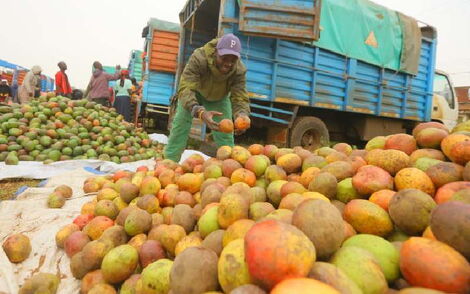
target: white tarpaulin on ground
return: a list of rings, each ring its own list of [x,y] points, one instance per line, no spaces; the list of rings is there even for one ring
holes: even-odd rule
[[[28,161],[22,161],[17,165],[7,165],[3,162],[0,162],[0,180],[4,179],[13,178],[44,179],[60,175],[77,169],[90,168],[98,170],[105,173],[113,173],[119,170],[125,170],[134,171],[141,166],[146,166],[153,170],[156,162],[152,159],[118,164],[113,162],[97,160],[75,160],[61,161],[48,164],[43,164],[42,162]],[[193,150],[185,150],[181,157],[180,163],[193,154],[199,154],[206,159],[210,157],[201,152]]]
[[[107,173],[112,173],[118,170],[124,170],[135,171],[137,167],[145,165],[152,169],[155,165],[155,161],[152,159],[144,160],[127,163],[117,164],[113,162],[98,160],[74,160],[60,161],[48,164],[43,164],[42,162],[28,161],[22,161],[17,165],[6,165],[4,162],[0,163],[0,180],[10,178],[19,178],[42,179],[58,176],[76,169],[91,168]]]
[[[15,233],[22,233],[28,236],[31,241],[32,250],[28,259],[18,264],[11,264],[3,250],[0,250],[0,293],[16,294],[25,280],[34,274],[40,272],[57,274],[61,278],[58,293],[66,294],[79,293],[80,282],[73,277],[70,270],[70,260],[62,249],[57,248],[55,242],[55,234],[62,227],[72,222],[75,217],[79,215],[82,205],[90,200],[95,196],[85,196],[82,187],[85,179],[94,175],[82,169],[77,169],[49,179],[45,187],[41,188],[29,188],[18,196],[17,200],[5,201],[0,202],[0,242],[3,243],[6,237]],[[47,197],[55,187],[64,184],[69,185],[73,190],[73,195],[61,209],[51,209],[47,207]]]
[[[158,142],[166,145],[168,142],[168,137],[166,135],[162,134],[152,133],[154,134],[149,134],[149,136],[150,140]]]
[[[155,134],[149,134],[149,138],[153,141],[156,141],[162,144],[168,144],[168,138],[166,135],[162,134],[158,134],[154,133]],[[179,163],[183,162],[186,159],[193,154],[199,154],[203,156],[205,158],[203,159],[208,159],[210,157],[201,152],[193,150],[185,150],[182,155]]]
[[[98,160],[73,160],[61,161],[48,164],[43,164],[42,162],[28,161],[22,161],[17,165],[7,165],[3,162],[0,162],[0,180],[4,179],[13,178],[44,179],[61,175],[73,170],[87,168],[95,169],[105,173],[113,173],[119,170],[124,170],[135,171],[140,166],[146,166],[153,169],[155,161],[151,159],[119,164],[113,162]],[[152,140],[163,144],[167,144],[168,139],[166,135],[160,134],[150,134],[149,136]],[[201,154],[206,160],[208,156],[198,151],[192,150],[185,150],[181,157],[180,163],[193,154]]]
[[[189,157],[194,154],[198,154],[200,155],[206,160],[210,157],[203,153],[199,151],[191,150],[185,150],[182,155],[181,157],[180,164]]]

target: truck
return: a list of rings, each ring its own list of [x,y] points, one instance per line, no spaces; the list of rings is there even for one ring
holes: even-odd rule
[[[7,80],[10,85],[16,84],[18,85],[22,85],[24,77],[29,70],[21,66],[0,59],[0,75]],[[54,79],[46,75],[42,74],[41,77],[41,92],[49,92],[53,91],[55,87],[55,83]]]
[[[464,122],[469,120],[470,118],[470,86],[462,86],[458,87],[455,87],[455,91],[458,99],[459,111],[459,122]]]
[[[41,92],[50,92],[54,91],[55,87],[55,80],[45,75],[41,75]]]
[[[140,50],[132,50],[130,54],[129,62],[128,67],[130,77],[131,77],[135,78],[139,83],[142,79],[142,64],[143,62],[142,57],[142,53],[144,53]]]
[[[179,43],[180,25],[172,22],[151,18],[142,31],[142,36],[144,39],[144,48],[142,69],[143,73],[142,107],[143,125],[145,129],[152,128],[167,130],[168,124],[170,101],[174,93],[175,83],[175,78],[177,67],[177,58],[179,51]]]
[[[434,75],[433,82],[433,96],[432,109],[431,120],[435,121],[440,122],[446,125],[449,130],[456,126],[459,121],[460,104],[458,98],[455,87],[454,87],[449,74],[441,70],[436,70]]]
[[[27,71],[27,69],[18,65],[9,62],[5,60],[0,60],[0,73],[2,77],[2,79],[7,79],[9,85],[18,84],[16,85],[21,85],[23,81],[25,75]]]
[[[256,135],[265,134],[266,142],[284,146],[300,146],[312,150],[333,140],[354,142],[368,140],[376,136],[411,131],[418,122],[439,121],[451,129],[456,123],[459,108],[447,74],[435,70],[437,35],[435,27],[420,23],[412,18],[369,1],[299,0],[188,0],[180,14],[181,28],[179,42],[178,67],[176,74],[175,87],[192,52],[214,38],[229,33],[237,35],[242,43],[242,60],[247,68],[247,87],[250,98],[252,128],[259,130]],[[203,138],[206,134],[203,125],[200,133]],[[444,89],[450,89],[450,94],[445,96]]]

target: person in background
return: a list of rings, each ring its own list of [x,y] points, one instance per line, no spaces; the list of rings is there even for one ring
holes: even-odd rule
[[[71,96],[72,100],[78,100],[83,99],[84,95],[83,97],[83,91],[79,89],[74,89],[72,90],[72,94]]]
[[[11,92],[12,102],[15,103],[19,103],[18,96],[18,83],[15,79],[11,87]]]
[[[133,108],[132,114],[134,115],[133,120],[134,124],[138,125],[137,124],[138,118],[140,113],[142,94],[141,95],[142,90],[142,87],[140,82],[139,84],[135,78],[131,78],[132,85],[131,92],[131,100],[134,110]]]
[[[123,115],[125,121],[130,122],[132,121],[131,108],[131,101],[130,97],[132,93],[132,82],[128,78],[129,72],[126,70],[122,70],[120,79],[116,83],[114,88],[115,92],[115,96],[114,107],[119,114]]]
[[[42,79],[43,79],[42,75],[40,75],[38,80],[37,81],[36,86],[34,92],[34,98],[37,98],[41,96],[42,84]]]
[[[241,42],[234,34],[227,34],[211,41],[194,51],[183,71],[176,95],[177,107],[173,120],[168,142],[164,151],[165,158],[178,162],[186,146],[192,123],[192,118],[200,118],[212,132],[214,140],[218,147],[226,145],[234,147],[234,138],[233,134],[219,132],[219,122],[223,119],[233,119],[242,118],[249,121],[250,110],[248,93],[246,87],[246,67],[240,59]],[[236,130],[236,134],[240,134],[243,130]]]
[[[113,106],[114,107],[115,96],[115,92],[113,87],[110,86],[108,89],[109,95],[110,95],[109,98],[109,105]]]
[[[38,84],[40,85],[41,81],[41,74],[42,70],[40,66],[36,65],[31,68],[31,70],[24,76],[23,84],[19,87],[19,91],[18,96],[20,104],[28,103],[32,100],[35,95],[37,91],[40,91],[40,86],[38,88]]]
[[[10,97],[11,97],[11,89],[9,85],[8,86],[8,82],[6,79],[2,79],[0,83],[0,103],[6,103],[8,102]]]
[[[141,56],[142,62],[142,72],[143,74],[146,70],[146,66],[147,60],[146,61],[147,56],[147,52],[143,51],[145,52],[142,52]]]
[[[137,82],[136,78],[133,77],[130,79],[132,84],[131,91],[132,94],[131,99],[133,102],[137,100],[140,100],[141,92],[141,85]]]
[[[121,69],[119,65],[116,66],[116,73],[113,75],[104,72],[101,62],[95,61],[93,64],[93,73],[84,95],[84,96],[93,101],[102,105],[106,106],[110,105],[109,101],[110,95],[108,83],[112,80],[117,80],[120,76],[120,69]]]
[[[60,71],[57,72],[55,76],[56,90],[56,95],[71,98],[72,91],[67,74],[64,72],[67,70],[67,66],[65,62],[62,61],[57,64],[60,70]]]

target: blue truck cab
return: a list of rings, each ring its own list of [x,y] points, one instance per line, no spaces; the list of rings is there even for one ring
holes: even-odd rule
[[[420,24],[411,18],[366,0],[341,1],[327,0],[188,0],[180,15],[181,26],[178,67],[175,87],[192,52],[214,38],[230,32],[237,35],[242,43],[242,60],[247,68],[247,88],[250,98],[252,127],[265,130],[267,142],[287,146],[302,146],[312,150],[333,140],[368,140],[376,136],[409,131],[418,123],[433,119],[433,85],[436,55],[437,33],[433,27]]]

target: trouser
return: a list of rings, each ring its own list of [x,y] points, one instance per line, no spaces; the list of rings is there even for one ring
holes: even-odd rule
[[[183,152],[186,147],[192,123],[192,119],[191,112],[184,108],[178,100],[176,112],[174,116],[168,142],[164,150],[164,154],[165,158],[170,159],[178,163]],[[223,119],[232,119],[232,111],[231,102],[228,96],[218,101],[208,101],[199,95],[197,95],[198,102],[208,111],[217,111],[224,114],[221,116],[214,116],[214,121],[219,122]],[[234,138],[233,133],[224,133],[216,131],[212,131],[214,140],[218,148],[225,145],[234,146]]]
[[[130,122],[131,122],[131,106],[130,97],[128,96],[116,96],[114,103],[114,107],[119,114],[123,115],[125,121]]]

